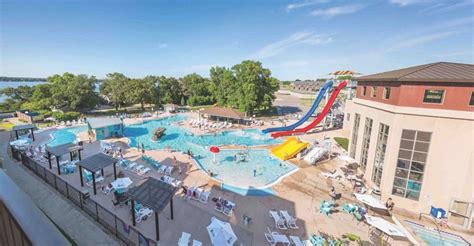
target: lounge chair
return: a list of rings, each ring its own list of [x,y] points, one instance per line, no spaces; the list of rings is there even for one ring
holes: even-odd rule
[[[310,239],[310,243],[311,241],[312,245],[317,246],[324,246],[326,243],[325,239],[319,235],[312,235]]]
[[[145,167],[137,171],[137,174],[141,176],[145,175],[146,174],[151,171],[151,169],[147,167]]]
[[[165,174],[170,175],[171,175],[174,170],[174,167],[172,166],[168,166],[165,171]]]
[[[293,244],[296,246],[304,246],[303,242],[301,240],[298,236],[289,236],[290,240],[292,243]]]
[[[353,214],[357,209],[357,205],[356,207],[355,205],[348,203],[341,205],[342,211],[343,211],[349,214]]]
[[[141,164],[137,164],[139,165],[135,165],[132,169],[132,171],[136,172],[137,174],[141,169],[145,168],[145,166]]]
[[[193,194],[192,199],[196,200],[200,200],[200,197],[202,193],[204,190],[201,188],[195,188]]]
[[[200,202],[206,204],[208,202],[211,192],[209,191],[206,191],[202,192],[199,200]]]
[[[182,232],[181,236],[178,241],[178,246],[189,246],[191,235],[191,234],[184,232]]]
[[[288,229],[285,224],[285,220],[279,216],[278,212],[271,210],[269,212],[271,219],[272,217],[275,223],[275,227],[279,229],[284,230]]]
[[[296,225],[296,219],[289,214],[288,211],[284,210],[282,210],[281,209],[280,214],[284,219],[286,221],[286,225],[290,228],[292,229],[296,229],[300,228]]]

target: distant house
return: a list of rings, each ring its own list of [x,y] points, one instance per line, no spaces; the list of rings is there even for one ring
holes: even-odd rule
[[[175,104],[165,104],[164,107],[164,111],[166,112],[173,113],[177,111],[178,111],[179,106]]]
[[[95,141],[115,137],[122,137],[124,132],[124,127],[122,119],[115,117],[111,118],[88,118],[87,120],[89,131],[89,135],[91,139]]]
[[[31,124],[35,122],[37,120],[39,120],[39,117],[43,117],[38,113],[36,112],[32,112],[24,110],[18,110],[17,112],[16,110],[16,115],[21,121],[26,122]]]

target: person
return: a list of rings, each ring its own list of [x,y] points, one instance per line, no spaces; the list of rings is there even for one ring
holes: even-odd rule
[[[143,142],[141,145],[142,149],[142,153],[145,154],[145,150]]]
[[[191,158],[191,152],[189,148],[188,148],[187,152],[188,158]]]
[[[237,156],[238,155],[234,154],[233,159],[234,162],[237,162]]]
[[[257,170],[255,168],[253,171],[253,176],[256,177],[256,174]]]
[[[336,190],[334,186],[332,186],[331,189],[330,194],[329,194],[333,201],[335,201],[337,196]]]
[[[391,212],[393,209],[395,204],[394,203],[391,197],[389,197],[386,202],[385,205],[388,211]]]

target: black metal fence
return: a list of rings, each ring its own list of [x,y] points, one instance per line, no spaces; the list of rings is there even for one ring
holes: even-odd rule
[[[12,147],[11,150],[12,157],[16,160],[21,162],[21,163],[36,174],[47,183],[49,184],[75,204],[88,214],[95,220],[106,228],[118,238],[126,244],[129,245],[152,246],[156,246],[158,243],[154,240],[146,237],[137,230],[119,218],[102,206],[90,198],[84,198],[82,192],[75,188],[46,168],[29,157],[24,153]]]

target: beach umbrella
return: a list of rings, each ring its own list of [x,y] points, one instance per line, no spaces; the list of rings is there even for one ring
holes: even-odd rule
[[[216,154],[220,152],[220,151],[219,147],[215,146],[211,146],[209,149],[211,153],[212,152],[214,155],[214,162],[216,162]]]
[[[112,182],[111,183],[112,187],[117,190],[118,189],[124,189],[128,187],[133,183],[131,179],[128,177],[124,177],[126,178],[119,178]]]
[[[380,217],[376,217],[368,215],[366,215],[366,220],[368,224],[378,229],[387,235],[391,237],[406,237],[406,236],[402,229],[398,226],[392,223],[391,223]]]
[[[383,210],[387,210],[387,208],[383,202],[376,198],[370,195],[354,193],[356,199],[365,204],[373,208],[381,209]]]
[[[219,246],[230,246],[234,245],[237,240],[237,237],[233,231],[230,224],[226,222],[221,221],[214,217],[211,218],[211,223],[207,228],[208,233],[212,243],[212,245]]]

